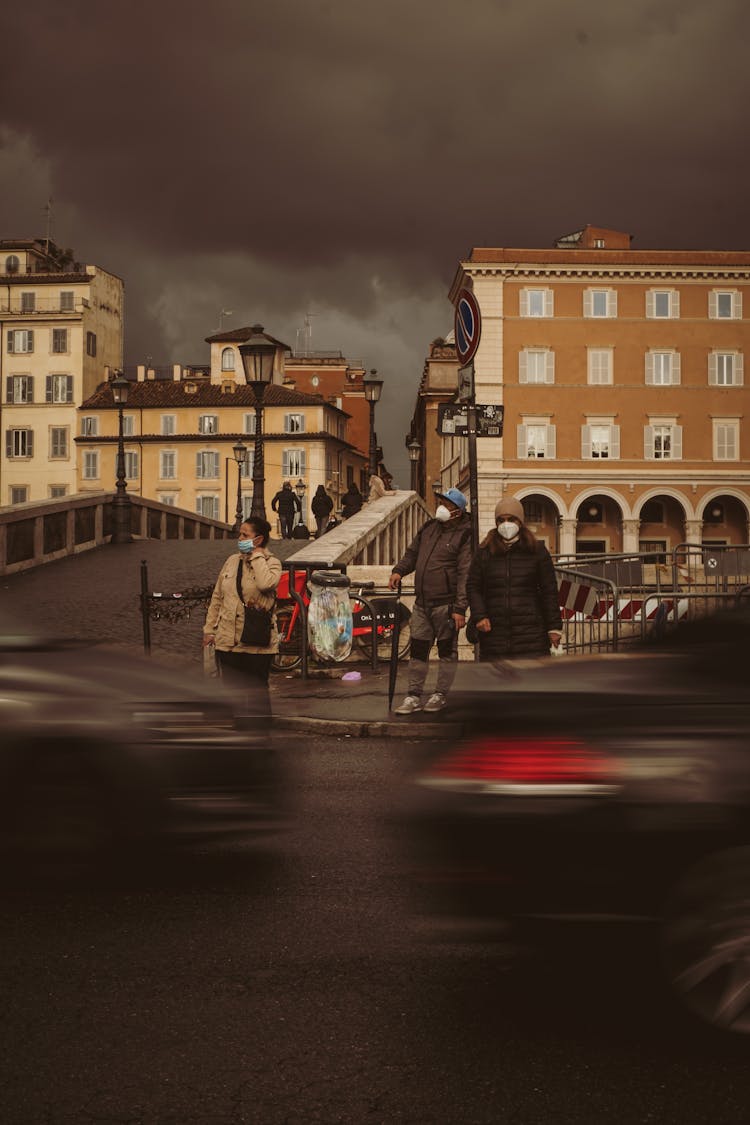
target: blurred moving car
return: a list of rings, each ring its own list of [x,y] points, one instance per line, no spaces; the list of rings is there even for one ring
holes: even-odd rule
[[[628,654],[462,667],[451,697],[464,721],[464,736],[446,751],[441,747],[415,777],[407,805],[420,891],[428,890],[433,910],[470,928],[505,919],[519,929],[553,922],[640,921],[654,925],[668,984],[694,1014],[715,1027],[750,1033],[750,701],[747,652],[750,641],[750,614],[739,610],[724,618],[705,619],[679,628],[666,646]]]
[[[17,870],[66,874],[108,866],[114,860],[150,853],[156,843],[265,838],[283,825],[282,778],[267,730],[242,729],[250,724],[237,713],[237,702],[213,680],[208,682],[119,651],[81,642],[51,639],[17,631],[6,623],[0,629],[0,792],[2,796],[0,846],[5,874]]]

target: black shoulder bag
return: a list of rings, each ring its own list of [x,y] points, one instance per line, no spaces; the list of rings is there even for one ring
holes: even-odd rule
[[[272,614],[270,610],[265,610],[258,607],[245,605],[243,597],[241,580],[243,561],[240,557],[236,575],[236,583],[238,596],[244,607],[244,620],[240,643],[247,646],[264,648],[269,646],[271,638]]]

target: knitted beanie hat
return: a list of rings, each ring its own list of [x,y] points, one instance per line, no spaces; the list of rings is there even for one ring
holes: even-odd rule
[[[517,518],[523,524],[525,521],[525,516],[522,504],[519,500],[513,497],[507,497],[499,500],[495,507],[495,520],[497,521],[500,516],[511,516]]]

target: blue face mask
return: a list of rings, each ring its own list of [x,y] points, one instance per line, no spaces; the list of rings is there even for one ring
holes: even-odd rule
[[[238,540],[238,549],[242,554],[251,552],[254,548],[254,539],[251,539]]]

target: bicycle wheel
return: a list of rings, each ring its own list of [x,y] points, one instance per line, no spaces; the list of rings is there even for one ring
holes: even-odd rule
[[[410,649],[410,622],[411,612],[400,602],[398,606],[400,624],[398,648],[398,659],[402,660],[408,657]],[[378,629],[377,640],[377,651],[379,660],[386,661],[390,659],[392,643],[393,625],[387,625]],[[372,657],[372,632],[368,632],[356,637],[359,648],[369,661]]]
[[[276,614],[277,627],[280,639],[279,651],[272,656],[271,669],[275,672],[283,672],[290,671],[298,667],[302,661],[302,634],[301,613],[297,615],[292,625],[292,617],[296,606],[285,606],[277,609]]]

